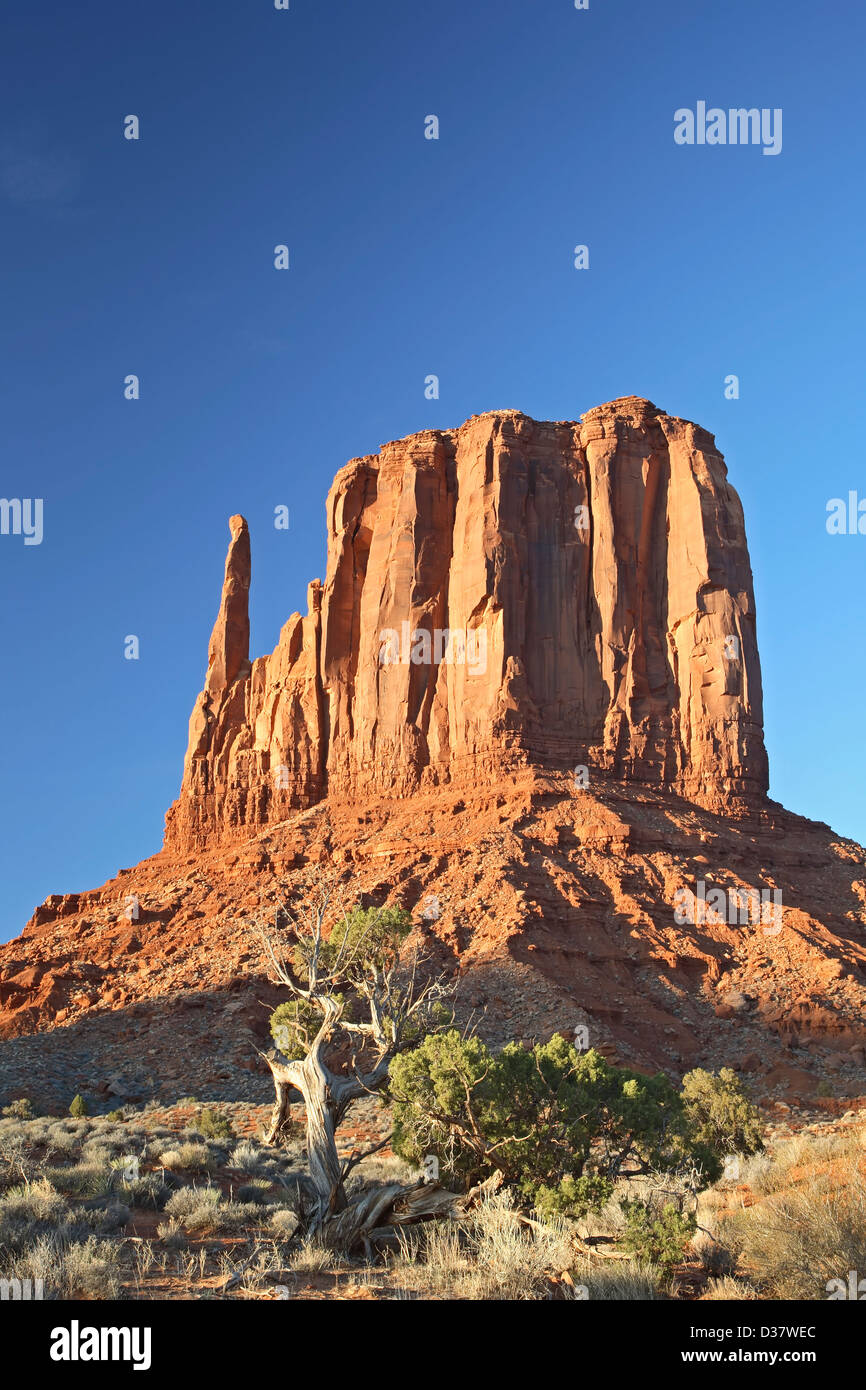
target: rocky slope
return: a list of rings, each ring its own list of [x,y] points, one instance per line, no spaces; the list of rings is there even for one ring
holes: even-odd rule
[[[272,655],[249,662],[250,545],[246,522],[233,517],[220,612],[211,638],[205,687],[193,710],[181,794],[168,814],[164,850],[94,892],[47,899],[18,939],[0,949],[0,1100],[35,1089],[53,1100],[115,1071],[135,1094],[267,1097],[267,1076],[256,1054],[274,998],[249,921],[280,894],[299,895],[327,866],[370,901],[399,903],[413,912],[418,936],[459,981],[459,1010],[495,1042],[587,1026],[590,1043],[641,1067],[732,1064],[754,1073],[766,1095],[859,1094],[865,1057],[866,851],[768,800],[753,592],[742,511],[710,434],[631,397],[591,411],[578,422],[538,423],[514,411],[476,416],[456,431],[415,434],[341,470],[328,497],[328,564],[324,585],[310,585],[308,614],[291,616]],[[778,927],[743,917],[684,920],[676,905],[700,883],[782,894]]]

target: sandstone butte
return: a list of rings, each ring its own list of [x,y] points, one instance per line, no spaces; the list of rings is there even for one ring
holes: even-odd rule
[[[180,795],[168,812],[163,850],[93,892],[50,896],[0,956],[0,1036],[11,1038],[156,1001],[165,1015],[229,990],[249,1029],[234,1062],[252,1071],[266,1026],[264,961],[246,923],[259,905],[302,893],[326,865],[369,902],[398,904],[412,911],[418,936],[458,981],[459,1008],[493,1041],[547,1036],[582,1024],[609,1055],[643,1068],[734,1065],[756,1073],[766,1093],[811,1095],[822,1080],[849,1096],[865,1089],[866,851],[769,799],[754,595],[742,508],[711,434],[630,396],[591,410],[575,422],[538,422],[510,409],[474,416],[456,430],[420,432],[343,467],[327,496],[327,574],[309,585],[306,614],[290,616],[272,653],[250,661],[249,646],[250,535],[244,518],[232,517],[221,604],[210,642],[204,687],[193,708]],[[782,893],[782,930],[770,935],[760,923],[677,922],[676,893],[697,883]]]

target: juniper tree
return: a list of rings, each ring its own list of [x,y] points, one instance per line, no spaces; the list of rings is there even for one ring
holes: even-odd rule
[[[275,1046],[266,1056],[275,1085],[275,1102],[267,1143],[277,1142],[290,1123],[290,1101],[299,1097],[304,1107],[309,1174],[314,1197],[306,1223],[308,1232],[318,1230],[349,1207],[344,1181],[352,1167],[384,1144],[340,1161],[335,1134],[355,1100],[381,1091],[387,1082],[392,1061],[401,1052],[422,1040],[450,990],[441,978],[432,978],[420,953],[407,947],[413,923],[409,913],[398,908],[353,906],[347,910],[332,879],[322,879],[298,910],[279,902],[270,921],[258,920],[259,933],[275,979],[287,988],[290,998],[272,1013],[271,1032]],[[371,1220],[383,1214],[373,1204],[366,1213],[357,1212],[357,1227],[369,1231]],[[342,1225],[348,1231],[354,1224],[349,1218]]]

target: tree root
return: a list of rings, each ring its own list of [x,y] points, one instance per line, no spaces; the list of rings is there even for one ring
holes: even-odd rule
[[[501,1185],[501,1175],[497,1173],[465,1194],[454,1193],[438,1185],[421,1182],[408,1186],[394,1183],[363,1193],[344,1210],[325,1219],[317,1232],[318,1238],[325,1247],[347,1253],[361,1245],[369,1252],[371,1245],[393,1242],[401,1228],[438,1218],[457,1219],[465,1215],[485,1197]]]

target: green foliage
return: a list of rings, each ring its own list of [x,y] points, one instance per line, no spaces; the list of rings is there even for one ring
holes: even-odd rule
[[[105,1118],[113,1122],[122,1122],[126,1119],[124,1109],[115,1109],[107,1113]]]
[[[572,1215],[601,1210],[613,1195],[614,1185],[610,1179],[596,1173],[577,1177],[569,1173],[564,1176],[556,1186],[540,1184],[534,1194],[535,1207],[542,1217],[549,1218],[559,1215]]]
[[[329,937],[315,945],[313,937],[301,935],[294,948],[294,967],[302,982],[308,983],[313,969],[323,993],[340,1007],[342,1018],[349,1022],[358,1021],[364,1011],[359,1008],[359,995],[373,979],[396,964],[402,947],[412,928],[411,914],[400,908],[363,908],[356,905],[335,924]],[[270,1031],[275,1044],[290,1061],[304,1058],[323,1021],[322,1008],[317,1004],[298,997],[279,1005],[270,1016]],[[405,1041],[413,1042],[423,1034],[421,1022],[405,1030]]]
[[[639,1200],[622,1201],[621,1206],[626,1219],[626,1230],[621,1242],[626,1251],[642,1262],[655,1265],[667,1275],[683,1259],[686,1247],[696,1229],[696,1216],[680,1211],[674,1202],[658,1208]]]
[[[32,1104],[30,1100],[22,1097],[12,1101],[11,1103],[3,1108],[1,1113],[3,1117],[24,1121],[35,1119],[35,1113]]]
[[[73,1099],[69,1107],[69,1114],[76,1118],[82,1118],[88,1115],[88,1111],[87,1104],[84,1098],[78,1093]]]
[[[663,1074],[648,1077],[613,1067],[596,1051],[580,1053],[559,1034],[530,1051],[512,1042],[495,1057],[477,1037],[465,1039],[454,1029],[427,1036],[415,1051],[397,1058],[391,1065],[391,1093],[394,1100],[394,1151],[418,1167],[429,1152],[437,1155],[444,1181],[468,1186],[497,1171],[529,1201],[544,1211],[580,1215],[605,1203],[617,1178],[625,1171],[675,1167],[686,1160],[699,1164],[712,1180],[722,1166],[699,1138],[676,1089]]]
[[[434,1152],[439,1159],[441,1176],[446,1183],[471,1185],[485,1169],[482,1155],[469,1142],[463,1131],[470,1126],[467,1095],[481,1099],[480,1089],[489,1073],[493,1058],[479,1038],[463,1039],[455,1029],[444,1033],[429,1035],[416,1050],[395,1058],[390,1067],[390,1088],[394,1101],[393,1151],[409,1162],[419,1167],[428,1152]],[[453,1117],[462,1125],[460,1133],[451,1121]]]
[[[356,905],[336,923],[328,939],[319,944],[317,966],[320,976],[333,975],[342,983],[356,987],[364,981],[371,971],[387,970],[395,964],[402,946],[412,929],[411,913],[399,908],[363,908]],[[309,974],[314,946],[312,938],[301,937],[297,947],[296,964],[303,974]]]
[[[289,1060],[302,1059],[306,1054],[322,1022],[323,1013],[311,1003],[302,999],[294,998],[281,1004],[271,1012],[269,1023],[271,1034],[275,1044]]]
[[[217,1110],[210,1108],[203,1108],[199,1113],[194,1122],[194,1128],[205,1138],[215,1140],[232,1139],[236,1137],[232,1126],[229,1120]]]
[[[740,1081],[732,1069],[723,1067],[717,1076],[702,1069],[695,1069],[683,1077],[682,1095],[686,1112],[698,1141],[719,1158],[730,1153],[753,1154],[763,1150],[763,1125],[758,1112],[744,1092]]]

